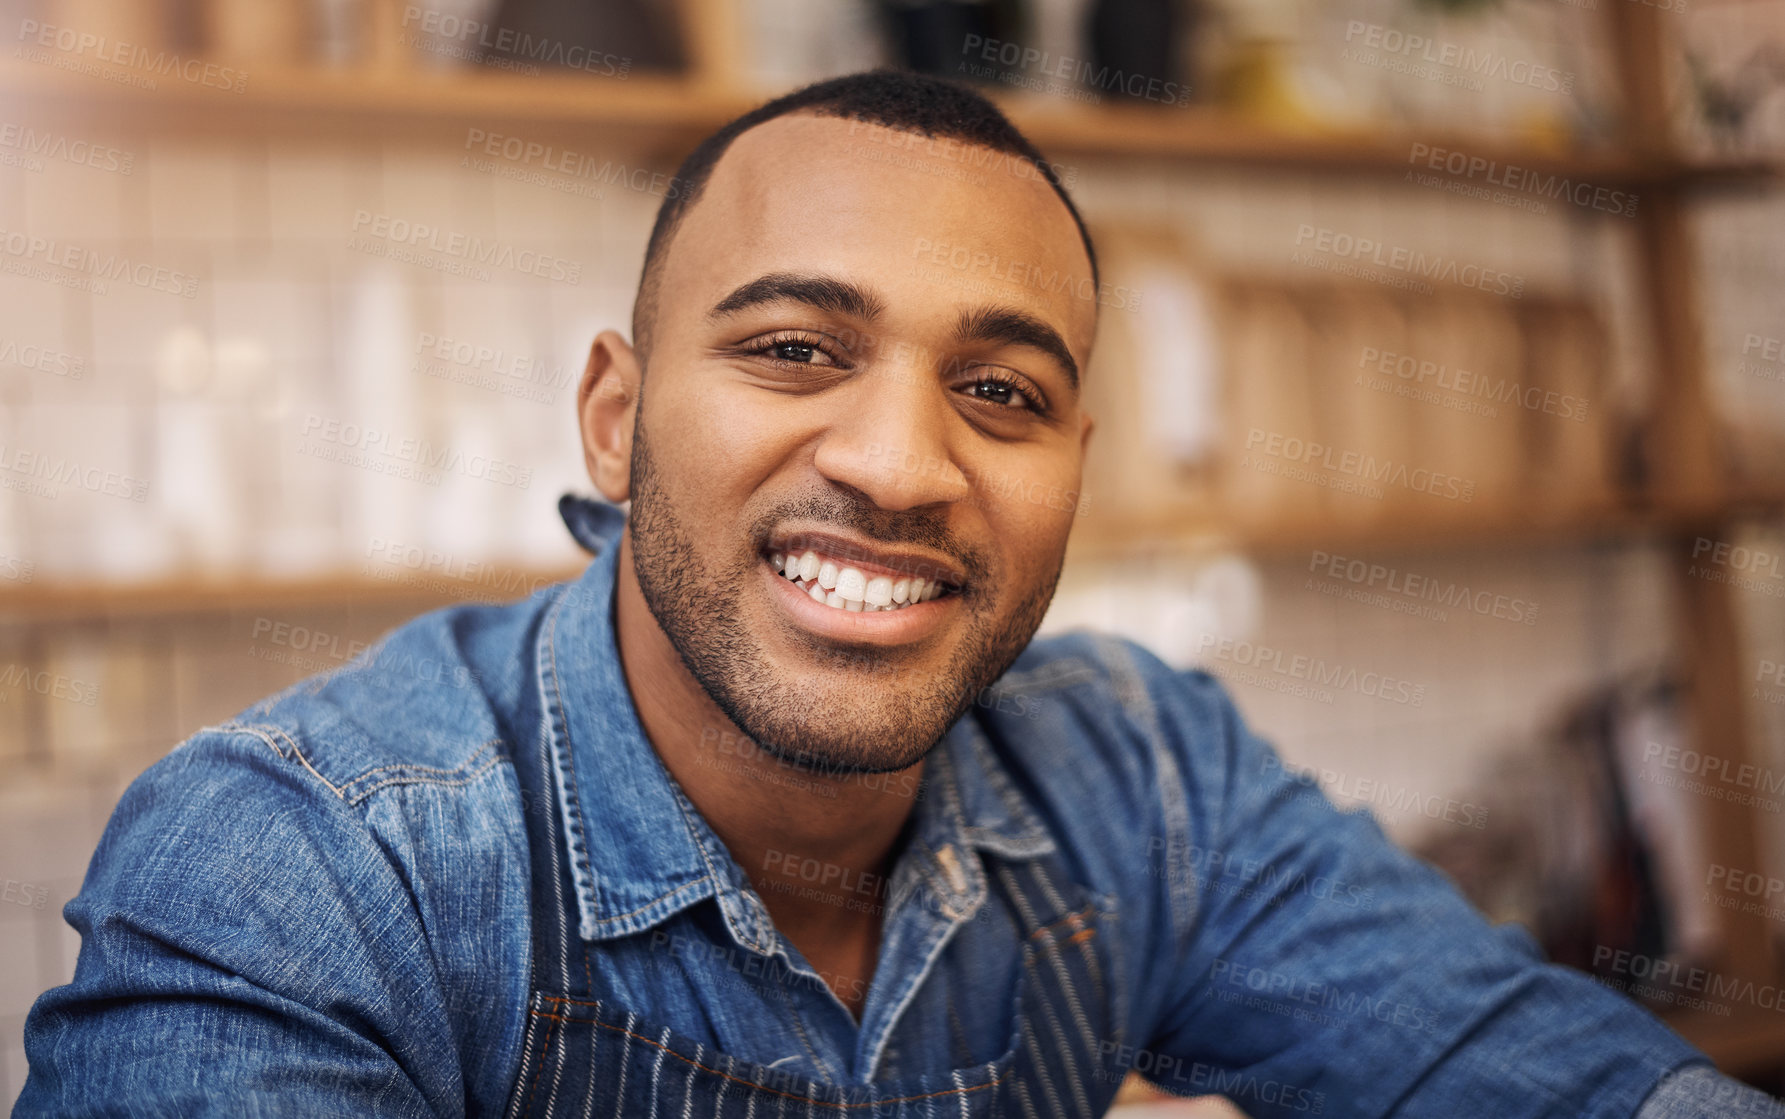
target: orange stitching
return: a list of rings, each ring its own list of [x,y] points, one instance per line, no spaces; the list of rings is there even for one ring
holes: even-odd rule
[[[551,996],[543,994],[539,996],[543,1002],[560,1003],[601,1008],[604,1004],[594,1001],[574,999],[567,996]]]
[[[1036,930],[1030,934],[1029,939],[1037,939],[1050,932],[1058,926],[1069,923],[1076,929],[1080,928],[1087,917],[1095,908],[1094,904],[1085,907]]]
[[[828,1103],[771,1088],[706,1065],[680,1054],[660,1043],[623,1027],[588,1019],[577,1019],[536,1010],[534,1015],[566,1023],[582,1022],[624,1034],[653,1047],[699,1070],[762,1092],[823,1107],[844,1110],[920,1101],[950,1095],[964,1095],[999,1086],[1009,1074],[1008,1070],[987,1083],[966,1089],[951,1089],[913,1096],[857,1103]],[[599,1006],[601,1004],[570,999],[543,996],[544,1001],[573,1003],[579,1005]],[[546,1045],[549,1050],[549,1035]]]
[[[1069,937],[1067,943],[1082,943],[1094,937],[1096,932],[1095,928],[1087,927]]]

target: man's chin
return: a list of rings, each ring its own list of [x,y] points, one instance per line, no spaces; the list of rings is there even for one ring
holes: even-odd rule
[[[766,755],[780,764],[819,778],[848,778],[852,776],[898,772],[916,765],[938,742],[952,720],[942,720],[940,711],[930,718],[912,718],[908,708],[901,719],[858,701],[839,710],[832,708],[833,716],[802,714],[787,722],[779,719],[747,719],[746,731]],[[806,712],[824,711],[826,701],[814,698],[806,708]]]

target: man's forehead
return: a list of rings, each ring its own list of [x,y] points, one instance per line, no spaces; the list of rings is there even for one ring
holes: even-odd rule
[[[1076,348],[1088,348],[1096,314],[1089,263],[1075,221],[1053,189],[1016,156],[851,120],[800,112],[769,121],[740,135],[717,164],[671,246],[668,281],[688,284],[685,294],[742,283],[764,272],[795,270],[851,274],[896,294],[901,285],[954,304],[1001,302],[1027,306],[1056,320]]]

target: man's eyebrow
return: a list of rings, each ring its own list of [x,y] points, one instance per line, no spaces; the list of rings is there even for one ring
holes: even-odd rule
[[[802,303],[822,311],[845,314],[863,320],[874,320],[884,309],[884,301],[870,289],[847,281],[823,275],[794,273],[772,273],[758,277],[736,288],[712,308],[707,318],[718,319],[756,305],[786,300]]]
[[[957,343],[980,342],[994,342],[1032,347],[1052,357],[1062,365],[1074,392],[1079,389],[1079,371],[1075,360],[1060,333],[1043,321],[1026,312],[1008,307],[990,306],[963,312],[954,331]]]

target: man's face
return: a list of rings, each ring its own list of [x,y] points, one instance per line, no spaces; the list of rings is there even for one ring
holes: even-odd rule
[[[1089,264],[1069,211],[1042,180],[1011,171],[1014,159],[944,159],[911,135],[857,122],[799,114],[770,121],[735,140],[672,240],[663,269],[631,460],[633,567],[646,603],[687,667],[725,714],[757,743],[785,759],[838,772],[888,771],[912,766],[1028,643],[1052,599],[1075,506],[1089,421],[1081,414],[1076,380],[1089,358],[1095,319]]]

